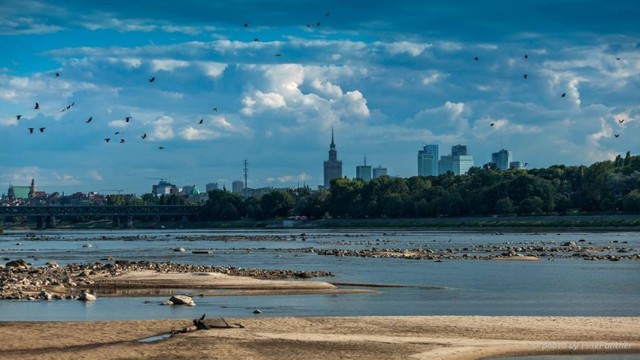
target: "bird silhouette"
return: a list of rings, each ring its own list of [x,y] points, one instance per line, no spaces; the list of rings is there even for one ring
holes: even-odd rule
[[[528,166],[528,162],[525,162],[524,165],[524,167],[527,167]]]
[[[149,82],[152,83],[154,82],[156,78],[154,77],[156,76],[151,76],[153,77],[149,78]]]
[[[39,130],[42,134],[46,128],[45,127],[41,127],[40,129],[39,127]]]
[[[16,115],[16,119],[19,120],[21,119],[22,115]]]
[[[108,142],[112,139],[108,138],[106,138],[103,140],[107,143],[110,143]]]
[[[28,129],[31,134],[32,132],[33,134],[34,128],[28,128]]]
[[[38,102],[36,102],[34,108],[35,110],[39,110],[40,107]]]
[[[163,150],[164,148],[164,146],[159,146],[159,150]]]
[[[277,57],[281,57],[281,54],[280,53],[276,53],[275,56]]]
[[[316,26],[319,27],[320,26],[320,22],[316,22]]]
[[[143,139],[146,139],[147,135],[145,132],[142,136],[141,134],[141,138]]]
[[[259,38],[253,38],[255,39],[252,41],[257,42],[259,41]]]
[[[626,120],[624,119],[620,119],[617,121],[621,124]]]
[[[133,118],[131,116],[127,116],[126,118],[125,116],[125,122],[127,122],[127,123]]]
[[[618,134],[613,135],[617,138],[621,135],[619,134]]]
[[[492,128],[495,124],[496,123],[490,123],[490,125]]]
[[[250,25],[248,23],[244,23],[243,26],[245,28],[246,28]]]
[[[218,111],[217,107],[215,107],[211,110],[214,112],[217,112]]]
[[[124,139],[120,139],[120,142],[121,144],[126,142],[125,141]]]
[[[198,123],[199,124],[203,124],[204,120],[205,119],[200,119]]]
[[[115,134],[113,135],[116,135],[121,134],[119,133],[121,132],[117,131],[113,133]]]
[[[91,122],[93,118],[91,117],[89,117],[86,121],[86,123],[90,123]]]
[[[621,58],[620,57],[616,57],[616,60],[621,60]]]
[[[562,98],[566,97],[566,93],[562,93],[561,97],[564,97]]]
[[[524,56],[524,59],[528,59],[528,55],[526,53]]]
[[[524,74],[524,79],[527,79],[528,78],[528,74]]]
[[[477,61],[479,60],[479,57],[474,57],[474,60]]]
[[[330,12],[325,12],[325,16],[329,16],[330,14]]]
[[[55,75],[57,77],[59,77],[60,76],[59,72],[56,72]]]

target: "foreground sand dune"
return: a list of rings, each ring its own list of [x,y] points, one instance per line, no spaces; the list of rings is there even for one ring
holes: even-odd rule
[[[139,339],[191,326],[191,320],[116,321],[110,322],[0,322],[0,358],[7,359],[51,358],[55,359],[76,358],[92,358],[127,359],[136,358],[159,359],[335,359],[339,358],[360,359],[474,359],[505,355],[546,354],[640,353],[640,317],[521,317],[449,316],[418,316],[414,317],[341,317],[259,318],[225,319],[229,323],[241,323],[245,328],[203,330],[177,334],[171,338],[153,343],[139,343]]]

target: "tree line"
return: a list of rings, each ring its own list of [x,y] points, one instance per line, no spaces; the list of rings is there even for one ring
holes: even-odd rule
[[[208,193],[208,199],[202,208],[201,220],[273,219],[291,216],[305,216],[312,219],[327,218],[408,218],[456,216],[525,215],[581,213],[640,213],[640,156],[632,156],[628,151],[624,157],[618,155],[615,160],[598,162],[588,166],[574,166],[556,165],[546,168],[501,171],[490,165],[470,169],[467,174],[456,176],[450,172],[439,176],[416,176],[408,178],[382,177],[367,182],[357,179],[338,178],[332,181],[330,189],[315,191],[305,188],[275,190],[258,198],[246,198],[225,190],[215,190]]]

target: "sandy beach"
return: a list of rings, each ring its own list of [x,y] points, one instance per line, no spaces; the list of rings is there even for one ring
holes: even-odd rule
[[[640,318],[582,317],[501,317],[467,316],[367,317],[324,317],[264,318],[258,317],[225,319],[229,324],[242,324],[245,328],[216,328],[176,334],[168,339],[150,343],[141,343],[140,339],[189,327],[193,328],[191,319],[175,320],[93,322],[0,322],[0,354],[3,359],[63,359],[67,358],[118,359],[144,358],[149,359],[302,359],[335,359],[339,358],[360,359],[477,359],[508,355],[543,354],[573,354],[640,353]],[[213,318],[206,320],[211,324],[221,324],[220,320]]]

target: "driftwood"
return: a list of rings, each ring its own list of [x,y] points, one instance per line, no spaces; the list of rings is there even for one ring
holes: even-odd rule
[[[196,331],[199,330],[209,330],[213,328],[245,328],[245,326],[240,323],[235,323],[231,325],[223,318],[218,318],[224,325],[218,324],[220,323],[214,320],[215,323],[211,322],[207,323],[204,321],[206,314],[204,314],[198,319],[194,319],[193,322]],[[184,333],[188,332],[193,331],[191,327],[185,327],[180,331],[176,331],[172,329],[172,333],[177,332]]]

